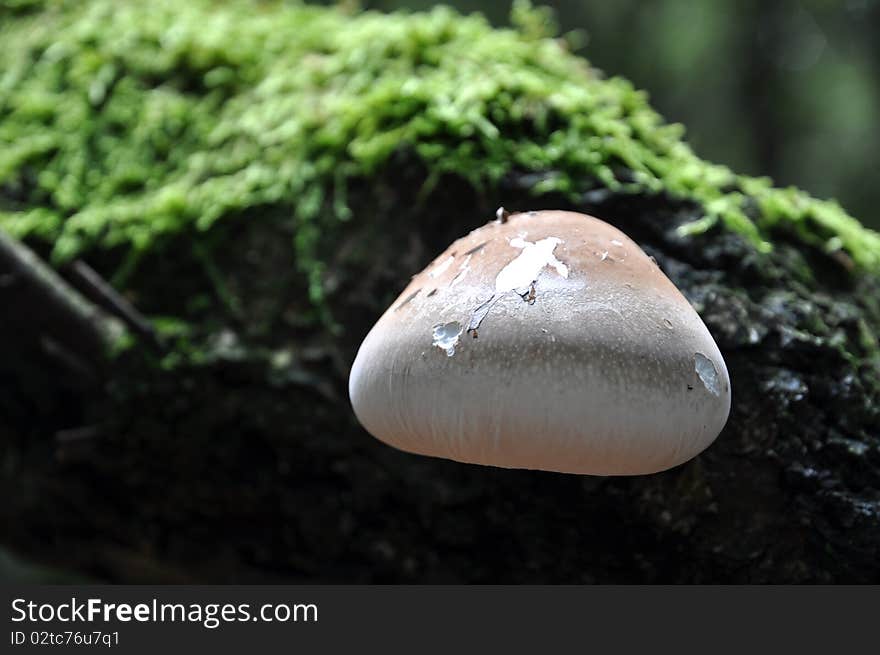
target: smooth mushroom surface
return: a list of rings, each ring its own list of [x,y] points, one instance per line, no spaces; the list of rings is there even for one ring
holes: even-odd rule
[[[501,216],[455,242],[414,278],[367,335],[354,361],[349,380],[350,399],[359,421],[374,437],[405,451],[483,465],[597,475],[633,475],[662,471],[691,459],[712,443],[724,426],[730,409],[730,382],[725,362],[706,326],[681,293],[635,242],[611,225],[587,215],[563,211],[537,211]]]

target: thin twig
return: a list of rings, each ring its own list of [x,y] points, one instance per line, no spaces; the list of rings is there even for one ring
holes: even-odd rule
[[[76,259],[69,268],[69,272],[77,284],[81,286],[84,293],[103,308],[121,320],[135,333],[156,349],[160,349],[161,343],[156,332],[148,319],[139,312],[135,306],[114,289],[112,285],[84,261]]]
[[[0,230],[0,276],[4,279],[0,290],[0,306],[4,307],[3,326],[6,330],[18,330],[23,338],[35,338],[44,342],[54,342],[63,351],[96,368],[100,367],[110,350],[126,332],[125,326],[84,297],[29,248]]]

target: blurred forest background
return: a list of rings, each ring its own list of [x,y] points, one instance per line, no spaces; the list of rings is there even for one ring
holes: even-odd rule
[[[576,32],[572,37],[583,46],[577,52],[610,75],[622,75],[650,93],[653,106],[669,120],[685,124],[689,141],[700,156],[746,174],[771,176],[778,186],[798,186],[821,198],[836,198],[853,215],[867,225],[880,229],[880,185],[875,181],[880,170],[880,0],[614,0],[543,0],[533,4],[552,8],[561,33]],[[465,13],[479,11],[498,26],[509,24],[510,3],[505,0],[450,0],[446,3]],[[363,0],[358,6],[384,10],[405,8],[424,9],[439,3],[428,0]]]

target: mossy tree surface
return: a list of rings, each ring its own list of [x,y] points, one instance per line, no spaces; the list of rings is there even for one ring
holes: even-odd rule
[[[348,14],[342,10],[271,3],[156,2],[124,4],[97,0],[86,3],[4,3],[0,43],[0,226],[63,264],[76,256],[86,258],[150,315],[170,346],[158,359],[131,349],[101,391],[55,390],[20,373],[5,373],[0,432],[7,435],[6,496],[20,498],[2,510],[11,546],[34,550],[36,534],[52,536],[41,557],[112,579],[202,579],[561,581],[880,580],[880,359],[878,355],[880,239],[834,204],[705,162],[686,146],[679,126],[666,124],[626,80],[603,76],[547,32],[544,14],[517,7],[515,30],[493,30],[483,19],[442,9],[414,15]],[[734,394],[732,419],[716,446],[689,465],[649,478],[600,480],[478,468],[406,456],[373,443],[357,428],[345,402],[345,373],[359,339],[406,279],[456,236],[488,219],[499,203],[515,209],[562,207],[588,211],[623,228],[649,251],[700,312],[730,363]],[[50,449],[53,434],[79,424],[94,436]]]

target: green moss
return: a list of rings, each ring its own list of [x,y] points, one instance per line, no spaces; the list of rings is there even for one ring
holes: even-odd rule
[[[768,180],[740,176],[698,158],[683,141],[681,126],[665,124],[640,92],[622,78],[607,79],[566,49],[565,41],[544,37],[549,17],[518,2],[513,15],[519,29],[492,29],[484,19],[439,8],[424,14],[347,14],[344,10],[276,3],[157,0],[146,4],[95,0],[87,3],[52,2],[40,13],[7,20],[0,38],[0,225],[17,236],[50,241],[57,262],[94,248],[125,247],[135,260],[159,241],[189,229],[208,230],[218,221],[253,207],[287,205],[297,228],[295,246],[315,299],[320,297],[323,265],[315,254],[326,221],[346,221],[354,215],[346,203],[347,181],[371,176],[401,150],[417,155],[435,175],[453,172],[477,186],[492,186],[513,169],[540,173],[534,193],[560,192],[575,197],[596,186],[639,193],[663,192],[699,203],[707,216],[681,232],[700,232],[720,222],[767,251],[773,230],[787,230],[806,243],[844,252],[861,268],[880,271],[880,235],[862,227],[835,203],[815,200],[795,189],[774,189]]]

